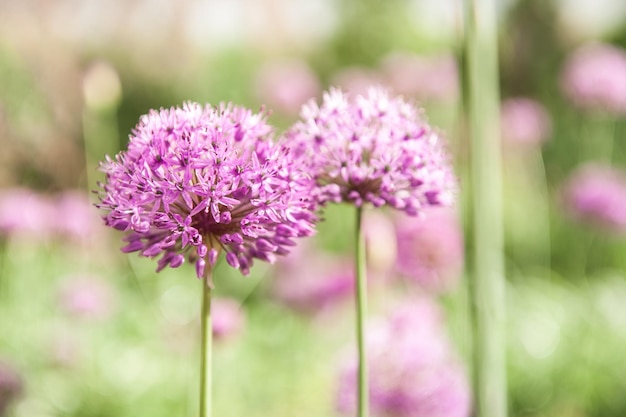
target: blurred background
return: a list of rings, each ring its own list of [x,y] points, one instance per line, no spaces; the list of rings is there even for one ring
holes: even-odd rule
[[[225,101],[272,111],[268,119],[281,131],[297,119],[300,106],[333,85],[356,93],[380,83],[421,104],[429,121],[448,137],[462,191],[467,178],[467,143],[463,140],[461,86],[462,2],[458,0],[177,0],[22,0],[0,0],[0,416],[28,417],[191,416],[197,412],[200,283],[187,265],[155,274],[155,262],[119,253],[121,235],[105,229],[94,206],[99,161],[124,149],[138,118],[153,108],[176,106],[187,100],[214,103]],[[507,0],[499,3],[501,110],[507,279],[508,383],[510,416],[623,417],[626,413],[626,143],[626,3],[621,0]],[[354,350],[351,260],[352,210],[329,206],[316,236],[275,266],[257,265],[246,279],[220,263],[216,272],[214,414],[220,416],[348,416],[354,414]],[[382,210],[366,213],[371,301],[372,415],[390,417],[471,415],[469,387],[469,327],[466,288],[472,241],[464,212],[471,195],[462,192],[458,211],[435,210],[419,221]]]

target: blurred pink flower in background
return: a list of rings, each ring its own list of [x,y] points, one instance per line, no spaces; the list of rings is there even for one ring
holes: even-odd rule
[[[240,303],[236,300],[224,298],[215,298],[212,302],[212,327],[213,335],[216,340],[225,340],[237,335],[240,334],[245,324],[245,316],[242,310]]]
[[[385,75],[386,83],[398,93],[426,101],[448,101],[455,100],[458,96],[459,87],[457,63],[452,55],[446,54],[427,56],[421,56],[409,53],[394,52],[384,58],[382,64],[382,71]]]
[[[561,79],[561,86],[566,96],[578,107],[589,110],[602,110],[617,115],[626,115],[626,51],[613,45],[596,43],[584,45],[575,51],[566,62]]]
[[[377,417],[466,417],[470,415],[470,389],[465,373],[454,353],[445,334],[440,311],[432,300],[424,298],[411,301],[411,305],[401,306],[386,319],[370,323],[366,342],[369,358],[370,399],[371,415]],[[337,401],[337,409],[345,415],[354,415],[356,407],[356,382],[357,366],[356,355],[351,355],[341,364]]]
[[[567,214],[575,220],[598,228],[611,233],[626,233],[626,173],[608,166],[592,164],[587,164],[575,170],[566,182],[562,191],[562,203]]]
[[[168,349],[179,354],[189,354],[197,348],[198,332],[200,321],[198,313],[198,307],[190,299],[195,293],[189,292],[189,288],[179,285],[175,285],[166,290],[161,297],[161,312],[166,320],[163,324],[162,329],[163,342]],[[220,343],[237,340],[245,327],[246,321],[245,311],[238,300],[219,296],[212,299],[211,306],[212,334],[215,342]]]
[[[551,119],[545,107],[540,103],[532,99],[524,97],[515,97],[504,100],[501,107],[501,125],[502,135],[507,144],[525,146],[539,146],[545,142],[549,137],[551,133]]]
[[[77,191],[67,191],[54,195],[48,195],[24,188],[14,188],[0,192],[0,235],[8,235],[25,236],[41,241],[57,238],[73,240],[80,243],[97,240],[101,222],[87,196]]]
[[[55,211],[54,207],[48,198],[34,191],[24,188],[3,189],[0,193],[0,235],[11,235],[26,236],[40,241],[44,241],[48,239],[54,231]]]
[[[437,293],[443,292],[453,289],[458,282],[462,273],[464,261],[463,233],[460,223],[454,210],[449,208],[431,208],[421,217],[413,217],[398,215],[395,221],[396,228],[398,256],[396,266],[398,273],[419,287],[427,291]]]
[[[324,311],[350,297],[354,291],[354,269],[352,265],[353,260],[334,257],[328,254],[319,251],[304,242],[298,245],[287,258],[279,260],[276,265],[276,274],[271,291],[273,297],[285,305],[297,311],[307,314],[314,314]]]
[[[86,243],[98,240],[102,230],[100,218],[86,195],[77,191],[67,191],[58,195],[55,206],[57,213],[54,219],[56,231],[59,235],[82,243]]]
[[[53,333],[47,342],[49,358],[53,364],[60,367],[71,368],[76,366],[83,358],[83,346],[73,326],[69,326],[71,328],[60,331],[57,329],[53,329]]]
[[[23,380],[19,373],[15,367],[6,362],[0,361],[0,416],[8,415],[7,411],[12,404],[21,396],[24,390],[24,386]]]
[[[366,94],[370,87],[384,85],[384,78],[382,74],[376,70],[362,67],[346,67],[335,73],[331,80],[331,84],[338,87],[351,94]]]
[[[113,288],[105,281],[93,276],[74,276],[66,279],[62,284],[59,290],[59,300],[61,308],[65,311],[77,317],[101,319],[108,317],[113,312],[115,294]]]
[[[274,110],[284,114],[294,116],[298,114],[302,105],[311,99],[317,97],[320,93],[321,88],[320,83],[316,75],[305,61],[295,60],[282,60],[270,61],[263,66],[257,75],[256,80],[256,93],[259,100],[268,106],[270,110]]]

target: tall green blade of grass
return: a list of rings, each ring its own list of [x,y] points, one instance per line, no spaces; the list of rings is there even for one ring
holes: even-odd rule
[[[504,277],[501,172],[497,43],[497,29],[495,0],[465,0],[465,29],[464,52],[465,64],[464,91],[467,95],[465,102],[468,132],[470,143],[471,204],[474,239],[474,267],[470,282],[470,300],[473,335],[473,372],[474,402],[477,417],[503,417],[507,415],[504,322],[505,317],[504,298]]]

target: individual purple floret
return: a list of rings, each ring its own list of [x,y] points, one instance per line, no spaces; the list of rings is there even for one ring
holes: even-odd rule
[[[368,334],[367,347],[369,357],[370,405],[372,417],[469,417],[471,409],[471,399],[469,386],[465,372],[458,362],[444,333],[439,311],[434,303],[426,299],[422,299],[409,306],[402,306],[387,319],[371,323]],[[357,364],[351,356],[341,365],[337,401],[337,408],[344,415],[353,417],[356,407],[355,389],[357,376]]]
[[[302,120],[294,125],[286,134],[302,163],[314,175],[317,185],[315,195],[320,204],[346,202],[359,206],[369,202],[377,207],[387,205],[415,216],[425,207],[436,205],[448,205],[453,201],[455,181],[441,137],[423,119],[416,107],[400,98],[391,96],[383,88],[372,88],[364,95],[349,96],[335,88],[324,94],[322,106],[313,101],[304,106],[301,112]]]
[[[596,43],[584,45],[575,51],[566,62],[561,79],[561,85],[566,96],[576,105],[581,108],[591,110],[602,110],[617,115],[626,115],[626,51],[613,45]]]
[[[589,164],[578,168],[570,177],[563,188],[562,197],[565,210],[572,218],[580,222],[592,225],[608,232],[620,234],[626,232],[626,175],[622,172],[608,166]]]
[[[167,266],[178,267],[187,259],[195,264],[198,278],[204,275],[207,263],[213,266],[222,250],[228,264],[247,275],[255,257],[272,263],[277,255],[287,254],[295,238],[312,235],[314,231],[310,179],[292,160],[289,148],[271,141],[272,129],[265,121],[264,114],[256,114],[244,108],[225,103],[215,107],[188,102],[180,108],[153,110],[143,116],[131,135],[127,151],[120,152],[114,159],[107,157],[101,167],[107,178],[102,187],[100,208],[107,210],[104,221],[108,226],[126,232],[124,252],[137,252],[146,257],[160,257],[157,272]]]

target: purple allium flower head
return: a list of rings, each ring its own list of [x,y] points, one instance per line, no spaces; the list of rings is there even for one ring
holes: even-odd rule
[[[587,164],[577,169],[566,182],[562,191],[562,197],[564,208],[569,215],[575,220],[592,225],[608,232],[620,234],[626,232],[626,176],[623,172],[607,166],[591,164]]]
[[[424,290],[435,293],[440,293],[452,289],[458,282],[463,268],[464,258],[463,235],[460,223],[453,209],[439,207],[428,209],[423,217],[412,217],[401,215],[396,217],[396,230],[398,253],[396,265],[397,270],[400,274]]]
[[[223,340],[240,333],[244,325],[245,317],[238,302],[231,299],[221,298],[217,298],[212,301],[212,328],[213,336],[218,340]]]
[[[273,262],[276,255],[286,254],[295,243],[293,238],[312,235],[314,218],[309,177],[293,162],[288,148],[271,141],[272,130],[262,115],[231,104],[221,104],[216,107],[189,102],[178,108],[154,110],[143,116],[131,135],[128,150],[120,153],[113,159],[108,157],[101,167],[106,176],[98,207],[108,211],[104,222],[109,226],[126,232],[124,252],[138,251],[142,256],[159,257],[157,272],[167,266],[178,268],[186,258],[195,263],[198,278],[204,275],[207,264],[214,265],[220,252],[224,250],[227,263],[247,275],[254,258]]]
[[[467,417],[470,413],[470,394],[469,385],[464,371],[459,364],[443,331],[439,312],[433,302],[425,300],[418,300],[415,305],[401,307],[386,320],[372,323],[368,332],[367,343],[370,385],[369,389],[371,413],[373,417]],[[357,361],[351,356],[341,367],[337,403],[338,410],[345,415],[353,415],[356,407],[355,391],[357,371]]]
[[[540,145],[548,139],[551,132],[551,122],[547,111],[543,105],[533,99],[522,97],[516,97],[504,100],[501,109],[501,118],[502,136],[508,143],[516,145],[527,146]]]
[[[257,76],[256,85],[257,94],[260,99],[271,108],[287,115],[297,115],[299,108],[312,97],[317,96],[320,92],[320,84],[318,78],[309,66],[304,61],[292,60],[274,61],[263,66]]]
[[[4,416],[11,405],[23,392],[23,382],[22,378],[16,369],[11,365],[4,362],[0,362],[0,416]]]
[[[566,96],[576,105],[581,108],[591,110],[602,110],[617,115],[626,115],[626,51],[613,45],[596,43],[584,45],[575,51],[566,62],[561,78],[561,86]]]
[[[416,107],[400,98],[391,96],[383,88],[372,88],[364,95],[349,96],[335,88],[326,93],[321,106],[313,101],[304,106],[301,112],[302,120],[294,125],[286,134],[302,162],[314,176],[317,184],[316,197],[321,204],[347,202],[360,206],[368,202],[377,207],[388,205],[412,215],[417,215],[427,206],[452,204],[456,184],[445,148],[440,135],[425,122]]]

